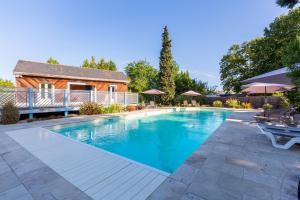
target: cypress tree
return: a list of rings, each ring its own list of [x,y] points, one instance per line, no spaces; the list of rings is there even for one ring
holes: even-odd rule
[[[160,69],[159,76],[159,85],[161,90],[165,92],[165,94],[161,96],[162,103],[167,105],[172,103],[173,98],[174,100],[175,94],[175,79],[173,71],[174,63],[171,50],[171,40],[170,40],[167,26],[164,26],[164,31],[162,35],[162,48],[160,54],[160,60],[159,65]]]

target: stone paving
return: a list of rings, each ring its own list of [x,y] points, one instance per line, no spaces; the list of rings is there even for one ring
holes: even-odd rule
[[[300,179],[300,146],[295,146],[289,150],[282,150],[273,148],[270,141],[263,135],[258,134],[259,132],[255,124],[250,122],[254,113],[235,113],[229,118],[234,119],[238,119],[242,121],[229,120],[222,124],[217,130],[198,150],[150,196],[149,199],[168,199],[195,200],[220,199],[224,200],[229,199],[241,199],[246,200],[261,199],[265,200],[272,199],[297,199],[297,183]],[[41,199],[45,200],[80,199],[91,199],[73,185],[64,179],[8,136],[3,132],[7,131],[25,128],[49,126],[59,124],[91,120],[98,117],[80,117],[45,121],[4,126],[0,125],[0,200],[13,199]]]
[[[94,119],[91,116],[84,119],[81,116],[76,118],[71,118],[51,120],[13,125],[5,125],[7,126],[0,125],[0,200],[31,200],[35,199],[38,200],[77,200],[87,200],[91,198],[88,196],[73,185],[60,176],[54,171],[38,159],[31,154],[25,149],[4,133],[6,131],[32,127],[37,127],[53,125],[60,123],[68,123]]]
[[[151,195],[148,199],[153,200],[167,199],[174,200],[178,199],[185,200],[224,200],[228,199],[233,200],[252,200],[256,199],[261,200],[276,200],[278,199],[297,200],[297,194],[298,182],[300,179],[300,146],[295,146],[289,150],[284,150],[273,148],[270,141],[264,135],[258,134],[259,131],[255,124],[251,122],[254,113],[234,113],[228,120],[219,127],[213,135],[196,151],[192,155],[179,169],[163,182]]]

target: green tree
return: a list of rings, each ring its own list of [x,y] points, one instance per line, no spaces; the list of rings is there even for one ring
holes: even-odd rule
[[[137,62],[132,62],[130,63],[126,66],[125,71],[130,80],[128,87],[132,92],[136,92],[140,93],[148,89],[156,88],[157,81],[158,75],[158,70],[156,69],[147,62],[145,61],[135,61]]]
[[[179,94],[183,94],[182,93],[192,89],[194,85],[194,81],[190,76],[188,71],[183,72],[183,70],[176,75],[175,81],[176,89],[176,94],[181,95]]]
[[[173,66],[174,68],[174,63],[171,50],[171,40],[170,40],[167,26],[165,26],[164,29],[162,36],[162,48],[160,53],[160,57],[159,68],[160,68],[159,75],[159,85],[161,90],[165,92],[165,94],[161,96],[162,103],[166,104],[170,104],[174,98],[175,96],[175,82],[174,71]]]
[[[285,64],[289,69],[290,71],[289,76],[291,77],[292,81],[296,86],[300,87],[300,34],[298,34],[296,38],[290,42],[286,49],[286,51],[285,55],[283,59]]]
[[[236,44],[231,46],[227,54],[222,57],[220,64],[220,73],[221,77],[220,78],[223,86],[223,90],[226,92],[230,92],[232,91],[236,92],[240,92],[242,83],[241,82],[244,78],[243,73],[244,75],[245,70],[247,70],[247,62],[245,58],[244,57],[242,48],[238,45]]]
[[[89,60],[87,59],[86,58],[81,66],[83,68],[89,68],[90,66]]]
[[[97,64],[96,58],[93,56],[92,56],[90,61],[87,59],[85,59],[81,67],[84,68],[91,68],[96,69],[107,70],[116,71],[117,69],[116,65],[113,61],[109,60],[107,63],[104,59],[100,59],[100,60]]]
[[[97,67],[98,69],[107,70],[116,71],[117,69],[116,64],[111,60],[110,59],[107,63],[103,58],[98,62]]]
[[[59,64],[58,60],[55,59],[51,57],[47,60],[48,65],[49,64]]]
[[[3,79],[0,78],[0,87],[13,87],[14,85],[14,83],[12,81]]]
[[[264,37],[256,38],[250,41],[245,42],[240,45],[233,45],[229,50],[227,54],[222,57],[220,64],[220,72],[223,89],[228,92],[230,91],[239,92],[241,91],[241,81],[248,78],[277,69],[281,68],[285,65],[284,59],[286,56],[286,50],[289,43],[295,39],[299,31],[300,23],[300,8],[294,8],[296,9],[290,10],[288,14],[277,17],[264,31]]]
[[[279,6],[283,7],[287,7],[291,9],[292,8],[298,3],[299,3],[299,0],[278,0],[276,1]]]
[[[89,64],[89,68],[97,69],[98,68],[96,60],[94,56],[93,57],[92,55],[91,60]]]

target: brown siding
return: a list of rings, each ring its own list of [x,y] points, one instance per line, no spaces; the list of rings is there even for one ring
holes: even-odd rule
[[[36,77],[26,76],[22,76],[24,77],[20,77],[16,78],[16,86],[19,87],[24,87],[28,88],[30,87],[35,88],[39,88],[39,84],[42,83],[47,83],[55,85],[55,89],[67,89],[67,83],[70,82],[77,82],[84,83],[88,85],[94,86],[96,87],[98,91],[107,91],[109,85],[117,85],[117,92],[127,92],[128,88],[126,83],[110,82],[98,81],[80,80],[66,79],[52,78]]]

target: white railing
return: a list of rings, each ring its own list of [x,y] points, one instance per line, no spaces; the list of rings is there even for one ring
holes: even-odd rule
[[[82,104],[86,102],[96,102],[103,105],[118,104],[124,105],[133,104],[138,104],[138,93],[118,92],[112,92],[112,93],[100,91],[88,90],[70,90],[72,91],[55,89],[51,90],[46,90],[26,88],[0,88],[0,108],[7,102],[12,102],[19,108],[28,108],[26,109],[57,107],[78,107]]]

